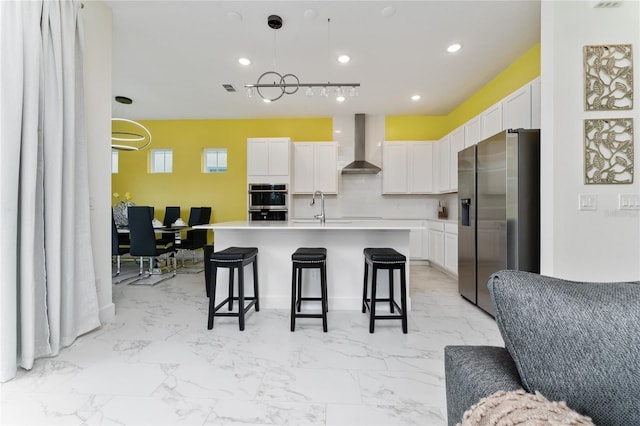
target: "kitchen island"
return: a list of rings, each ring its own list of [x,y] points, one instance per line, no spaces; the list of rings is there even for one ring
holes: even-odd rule
[[[367,221],[329,220],[325,224],[315,220],[267,221],[238,221],[195,226],[196,229],[213,229],[215,237],[215,252],[233,246],[257,247],[259,251],[258,259],[260,306],[266,308],[289,309],[291,294],[291,255],[298,247],[325,247],[327,251],[327,275],[329,310],[361,310],[364,272],[364,262],[363,249],[367,247],[392,247],[409,258],[410,241],[408,232],[413,228],[402,221],[384,220]],[[319,295],[317,270],[307,270],[303,278],[303,292],[311,297]],[[216,300],[222,300],[227,294],[228,271],[222,268],[218,273]],[[388,293],[388,275],[385,271],[378,274],[378,297],[385,297]],[[411,301],[409,294],[410,284],[410,266],[407,260],[407,306],[410,311]],[[250,289],[252,285],[252,274],[245,273],[246,288]],[[396,295],[400,294],[398,284],[400,278],[395,276]]]

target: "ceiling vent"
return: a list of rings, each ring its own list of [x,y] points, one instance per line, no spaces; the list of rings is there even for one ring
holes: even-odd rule
[[[236,92],[236,89],[230,84],[222,84],[223,88],[228,92]]]
[[[593,5],[594,8],[615,8],[621,6],[622,1],[595,1]]]

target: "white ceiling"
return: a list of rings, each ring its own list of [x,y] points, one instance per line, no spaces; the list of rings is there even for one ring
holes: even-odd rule
[[[168,119],[327,116],[359,113],[389,115],[446,115],[537,43],[540,38],[540,1],[534,1],[258,1],[138,1],[106,0],[113,13],[113,95],[125,95],[135,100],[131,106],[114,103],[114,114],[135,119]],[[242,85],[255,82],[261,73],[275,69],[279,72],[296,74],[302,83],[333,82],[360,82],[359,96],[338,104],[333,97],[306,96],[304,89],[266,105],[256,95],[249,99]],[[280,14],[284,23],[280,30],[267,27],[267,15]],[[463,44],[462,50],[455,54],[446,53],[446,47],[455,41]],[[339,54],[349,54],[352,59],[348,65],[339,64],[336,59]],[[253,62],[247,67],[241,66],[237,61],[243,55]],[[228,94],[221,84],[232,84],[238,92]],[[390,6],[396,9],[394,16],[384,16],[383,9]],[[420,94],[423,98],[417,102],[409,100],[412,94]]]

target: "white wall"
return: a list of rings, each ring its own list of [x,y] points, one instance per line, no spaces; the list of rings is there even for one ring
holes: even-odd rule
[[[89,183],[90,195],[92,246],[100,312],[100,319],[102,323],[112,320],[115,316],[115,307],[112,301],[111,272],[111,248],[110,244],[111,232],[111,170],[110,159],[111,153],[110,144],[111,122],[112,74],[112,10],[101,2],[93,1],[86,1],[81,11],[84,27],[84,42],[85,105],[88,139]]]
[[[640,177],[636,167],[633,185],[584,185],[583,180],[583,119],[591,118],[633,117],[636,128],[634,145],[636,154],[635,163],[640,164],[639,112],[640,66],[640,2],[624,1],[620,7],[607,9],[593,8],[595,1],[542,1],[541,52],[542,121],[541,126],[542,162],[541,173],[542,220],[541,273],[569,279],[596,281],[640,280],[640,211],[622,211],[618,209],[618,194],[640,193]],[[582,51],[585,45],[600,45],[605,44],[633,44],[635,95],[633,111],[584,112]],[[598,198],[596,211],[578,211],[578,194],[595,194]]]

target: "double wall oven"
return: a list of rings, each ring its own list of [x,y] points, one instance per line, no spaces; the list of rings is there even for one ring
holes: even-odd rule
[[[249,183],[248,192],[249,220],[253,221],[260,220],[267,220],[286,221],[288,217],[288,184]]]

